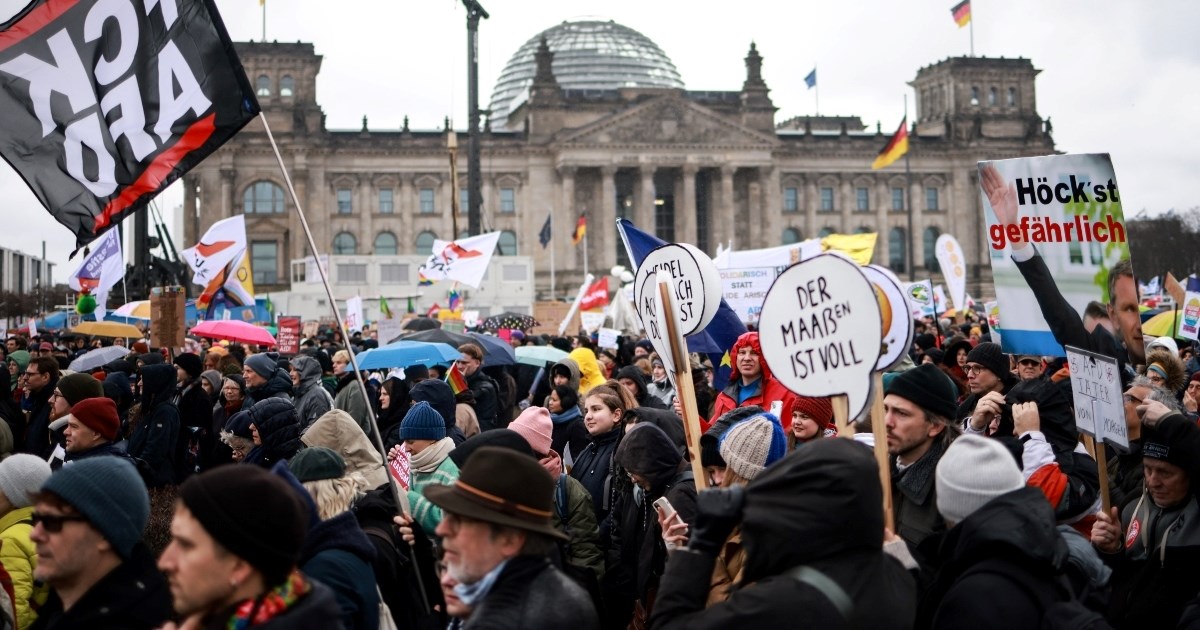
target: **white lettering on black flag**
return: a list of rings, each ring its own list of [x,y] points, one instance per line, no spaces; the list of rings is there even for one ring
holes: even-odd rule
[[[157,194],[225,142],[259,112],[259,106],[212,0],[39,0],[0,34],[0,155],[16,169],[51,214],[76,234],[77,248],[87,244],[128,215],[144,207]]]

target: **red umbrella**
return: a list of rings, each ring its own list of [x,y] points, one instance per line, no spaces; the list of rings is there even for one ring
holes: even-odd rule
[[[277,345],[276,339],[265,329],[256,325],[237,320],[207,320],[198,324],[191,329],[191,333],[200,336],[216,339],[221,339],[272,346]]]

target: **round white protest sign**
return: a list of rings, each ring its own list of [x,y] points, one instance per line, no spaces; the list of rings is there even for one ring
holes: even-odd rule
[[[714,263],[703,251],[691,244],[665,244],[650,252],[642,261],[638,268],[634,285],[637,291],[637,300],[640,305],[644,294],[642,288],[657,292],[656,285],[643,281],[646,274],[656,272],[661,277],[667,278],[673,292],[677,318],[684,336],[698,332],[708,325],[716,315],[722,296],[722,287],[720,275]]]
[[[881,353],[876,365],[876,371],[884,371],[892,369],[902,362],[912,345],[914,336],[914,325],[900,280],[889,269],[876,265],[869,265],[861,269],[874,286],[880,307],[881,329],[883,335]]]
[[[871,375],[879,358],[882,337],[880,311],[874,287],[856,263],[842,256],[828,253],[813,257],[790,267],[777,277],[765,299],[759,324],[762,353],[773,375],[786,387],[799,395],[814,397],[847,395],[849,418],[857,417],[866,407],[870,398],[872,383]]]
[[[644,274],[639,273],[636,295],[635,305],[647,338],[663,363],[668,373],[674,373],[675,369],[667,335],[667,330],[661,325],[658,311],[660,310],[657,284],[658,280],[655,271]]]

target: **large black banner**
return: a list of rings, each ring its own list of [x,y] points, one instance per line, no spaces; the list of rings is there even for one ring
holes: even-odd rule
[[[130,214],[145,207],[154,196],[223,144],[257,114],[260,108],[212,0],[41,0],[2,27],[0,43],[0,155],[17,170],[53,217],[74,232],[80,248]]]

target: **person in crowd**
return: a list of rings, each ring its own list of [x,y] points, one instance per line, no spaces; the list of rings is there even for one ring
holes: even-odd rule
[[[380,387],[379,400],[380,412],[377,417],[377,422],[381,432],[385,436],[389,436],[399,425],[410,404],[409,391],[412,385],[407,379],[403,380],[394,377],[390,377],[385,379]]]
[[[177,482],[198,471],[209,466],[215,435],[211,433],[212,416],[210,398],[202,383],[203,361],[197,354],[186,352],[176,356],[174,362],[177,374],[175,401],[180,417],[181,426],[175,456]]]
[[[796,396],[792,412],[792,421],[788,437],[788,447],[789,451],[815,440],[831,435],[836,432],[833,422],[833,412],[831,399],[827,397],[814,397]]]
[[[466,440],[464,433],[457,427],[457,405],[454,393],[448,383],[439,379],[428,379],[413,386],[409,393],[410,405],[422,401],[427,402],[443,419],[446,425],[447,436],[453,440],[456,446]]]
[[[647,389],[650,395],[658,399],[664,406],[663,408],[671,408],[675,396],[675,392],[662,361],[656,353],[650,356],[652,378],[647,385]]]
[[[228,352],[223,346],[215,345],[206,349],[204,355],[204,369],[216,371],[220,374],[220,364],[223,357],[228,356]]]
[[[562,385],[570,387],[576,391],[578,395],[584,395],[586,391],[581,390],[580,381],[580,372],[578,364],[572,359],[568,357],[560,360],[552,366],[549,372],[550,383],[551,387],[556,387]]]
[[[66,418],[66,423],[64,428],[65,462],[76,462],[99,456],[129,457],[125,450],[116,443],[120,432],[120,420],[115,403],[106,397],[85,398],[74,405]]]
[[[227,421],[220,432],[220,439],[230,450],[230,459],[232,463],[243,463],[250,452],[255,448],[254,433],[251,429],[251,418],[249,410],[235,412]]]
[[[444,512],[435,532],[441,538],[447,571],[459,584],[453,588],[461,603],[471,608],[471,620],[479,619],[479,625],[468,621],[465,627],[530,628],[572,628],[578,630],[599,630],[596,611],[586,591],[552,564],[548,556],[565,536],[552,525],[554,481],[535,460],[503,448],[482,447],[469,458],[459,478],[452,485],[436,484],[425,487],[424,495]]]
[[[246,389],[246,394],[242,408],[248,410],[256,403],[269,398],[282,398],[291,401],[292,381],[287,372],[277,366],[277,363],[266,354],[261,353],[247,357],[241,372]]]
[[[16,380],[7,369],[0,369],[0,419],[7,427],[14,445],[23,444],[26,419],[17,401],[9,394],[14,388]]]
[[[355,420],[366,435],[370,436],[372,432],[369,405],[353,369],[349,352],[345,350],[338,350],[333,357],[334,375],[337,379],[337,384],[333,407],[345,411]]]
[[[224,379],[220,372],[214,369],[209,369],[201,372],[201,385],[205,392],[209,397],[210,404],[214,404],[218,402],[223,379]]]
[[[593,507],[600,530],[601,547],[608,548],[610,523],[608,516],[616,495],[621,487],[628,484],[624,474],[614,460],[619,443],[625,434],[625,412],[637,406],[625,388],[613,382],[595,387],[585,397],[585,426],[591,438],[590,442],[576,457],[570,474],[582,483],[592,497]]]
[[[914,549],[927,537],[945,529],[945,523],[937,510],[934,474],[939,461],[960,430],[952,419],[955,408],[954,384],[939,368],[926,364],[898,374],[885,383],[884,418],[891,467],[893,511],[896,534]]]
[[[56,384],[50,399],[49,423],[47,427],[47,433],[51,442],[55,446],[63,443],[63,432],[75,405],[85,399],[103,397],[103,386],[97,379],[90,374],[82,373],[72,373],[61,376]]]
[[[308,510],[302,497],[288,482],[262,468],[223,466],[191,477],[179,487],[179,498],[171,524],[172,540],[157,563],[169,581],[173,606],[182,628],[235,628],[317,630],[341,627],[341,609],[329,588],[307,577],[296,566],[307,534]]]
[[[6,358],[6,363],[10,376],[10,391],[13,401],[19,404],[22,402],[26,388],[27,377],[25,373],[31,358],[30,354],[24,350],[17,350],[15,351],[10,351]]]
[[[785,430],[790,430],[793,395],[777,380],[772,376],[769,366],[763,361],[758,332],[748,332],[739,336],[730,352],[736,371],[736,375],[731,375],[730,381],[723,391],[718,394],[709,420],[703,423],[702,430],[707,430],[715,420],[734,408],[751,405],[769,409],[772,402],[783,401],[782,419]]]
[[[332,409],[334,401],[327,391],[321,385],[321,367],[317,360],[309,356],[299,355],[290,360],[290,375],[292,380],[296,411],[299,419],[302,433],[320,417]]]
[[[485,431],[501,427],[497,426],[497,414],[499,402],[499,395],[495,381],[481,370],[484,353],[481,347],[473,343],[464,343],[457,348],[461,355],[456,362],[456,366],[463,376],[475,399],[475,410],[480,430]]]
[[[117,628],[136,630],[159,628],[171,615],[171,600],[166,580],[155,568],[152,552],[140,541],[149,519],[151,501],[134,465],[120,457],[96,457],[67,466],[51,474],[33,498],[30,538],[38,552],[33,578],[52,589],[46,603],[39,608],[32,630],[47,630],[63,628]]]
[[[1113,571],[1113,588],[1107,619],[1117,628],[1175,628],[1186,606],[1200,591],[1200,575],[1192,569],[1200,551],[1200,508],[1192,481],[1200,476],[1200,427],[1186,420],[1180,412],[1161,402],[1147,399],[1136,407],[1142,422],[1141,439],[1144,482],[1141,497],[1121,510],[1115,507],[1108,513],[1101,512],[1092,530],[1091,540]]]
[[[553,423],[552,446],[553,450],[561,454],[567,467],[572,467],[576,455],[582,453],[590,439],[579,404],[577,390],[569,385],[557,385],[551,390],[546,407]]]
[[[288,460],[304,447],[300,439],[300,429],[294,406],[290,400],[281,398],[268,398],[253,405],[249,410],[249,427],[255,447],[246,455],[242,463],[253,464],[269,469],[278,462]]]
[[[645,378],[640,370],[634,366],[626,366],[617,371],[616,380],[627,389],[637,402],[639,407],[646,407],[656,409],[667,409],[666,405],[656,397],[650,394],[647,388]]]
[[[51,439],[49,427],[53,405],[51,398],[57,387],[60,374],[59,365],[54,359],[47,357],[38,357],[30,360],[24,372],[25,379],[24,386],[29,403],[29,413],[23,451],[47,459],[54,450],[55,444]]]
[[[230,463],[233,461],[230,444],[226,438],[225,427],[229,419],[235,414],[241,411],[245,395],[244,381],[240,374],[222,376],[216,399],[212,408],[212,432],[217,438],[213,448],[212,466]]]
[[[1017,357],[1017,375],[1023,381],[1038,379],[1042,377],[1045,370],[1046,364],[1042,357],[1035,355],[1021,355]]]
[[[475,411],[476,400],[472,391],[468,389],[455,394],[455,412],[456,420],[455,425],[458,430],[463,434],[464,438],[469,438],[480,433],[478,417]]]
[[[1005,402],[1005,397],[1018,381],[1010,370],[1009,356],[1003,353],[999,344],[987,342],[978,345],[969,352],[966,366],[969,394],[956,409],[954,418],[963,420],[963,428],[966,432],[991,436],[1010,436],[1014,433],[1011,411]]]
[[[579,389],[581,393],[591,391],[594,387],[605,383],[607,379],[603,375],[602,370],[592,350],[586,347],[578,347],[570,352],[569,357],[578,366],[580,378]]]
[[[367,489],[378,488],[388,482],[387,472],[384,467],[383,457],[350,416],[345,411],[333,409],[321,416],[299,437],[307,448],[324,447],[335,451],[344,461],[347,467],[347,472],[361,474],[365,480]]]
[[[1182,398],[1182,405],[1186,413],[1190,415],[1195,420],[1197,415],[1200,410],[1200,370],[1190,376]]]
[[[1178,357],[1176,352],[1164,347],[1155,347],[1147,351],[1145,374],[1154,386],[1163,388],[1173,393],[1177,393],[1183,390],[1187,380],[1183,363]]]
[[[447,437],[444,419],[425,400],[411,406],[401,425],[400,437],[408,451],[410,460],[410,482],[408,495],[414,519],[427,532],[433,532],[442,516],[440,508],[434,503],[428,501],[421,490],[432,484],[451,484],[459,476],[459,468],[448,455],[455,447],[453,440]],[[403,455],[398,446],[389,451],[389,460]]]
[[[720,441],[723,436],[734,424],[764,412],[759,406],[746,406],[731,410],[719,418],[700,436],[699,441],[701,462],[704,469],[709,487],[717,487],[722,486],[727,464],[720,454]]]
[[[291,474],[301,483],[315,505],[318,518],[311,525],[298,562],[300,570],[307,576],[331,588],[341,608],[343,627],[347,630],[377,630],[379,623],[379,593],[371,564],[376,552],[350,510],[352,503],[366,490],[366,481],[359,473],[347,473],[346,462],[335,452],[325,447],[309,447],[299,452],[288,464]]]
[[[16,620],[15,628],[29,628],[37,618],[38,610],[46,601],[49,591],[47,584],[34,580],[34,573],[37,567],[37,553],[31,537],[33,508],[32,498],[42,487],[51,474],[51,467],[43,460],[30,454],[15,454],[0,462],[0,563],[10,579],[12,586],[12,599]]]
[[[649,627],[659,629],[773,628],[794,627],[801,615],[805,626],[816,628],[912,628],[917,596],[914,580],[902,564],[883,550],[882,494],[875,462],[869,451],[847,439],[821,440],[795,451],[760,473],[751,485],[701,491],[687,548],[672,553],[661,582]],[[726,601],[707,606],[715,560],[739,522],[745,555],[740,588],[732,591]]]
[[[954,381],[962,385],[961,390],[966,391],[967,387],[968,376],[966,371],[967,357],[973,347],[967,339],[961,336],[954,336],[947,340],[943,346],[943,364]]]
[[[176,371],[172,366],[160,363],[143,366],[140,370],[141,393],[136,413],[131,411],[133,431],[129,438],[127,453],[136,460],[141,460],[139,467],[143,474],[148,488],[154,489],[175,485],[175,458],[180,426],[179,410],[173,401],[175,393]]]

